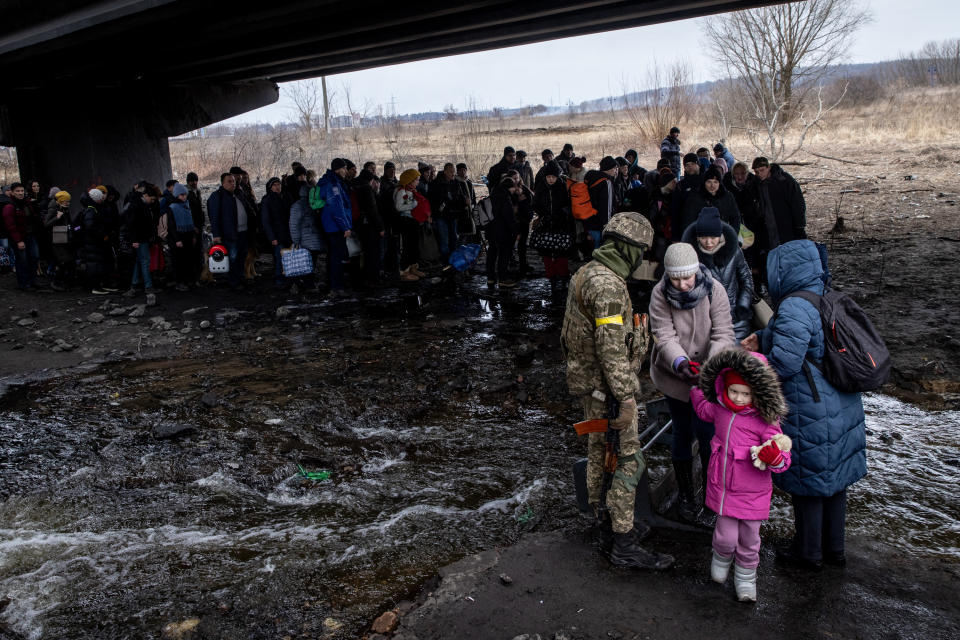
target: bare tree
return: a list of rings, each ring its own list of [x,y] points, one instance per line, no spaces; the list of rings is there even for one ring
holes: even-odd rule
[[[284,93],[293,103],[292,109],[296,117],[296,121],[303,129],[309,138],[312,134],[313,129],[321,107],[325,105],[326,91],[324,86],[321,91],[321,86],[316,79],[308,79],[294,82],[284,86]]]
[[[821,87],[830,67],[847,55],[855,31],[870,19],[869,12],[855,0],[809,0],[731,13],[703,20],[703,31],[715,56],[724,62],[732,76],[739,81],[745,104],[749,107],[744,119],[760,127],[747,129],[754,134],[754,144],[758,150],[782,160],[799,150],[799,145],[788,152],[784,138],[795,133],[791,127],[800,126],[800,140],[822,115],[838,104],[824,105]]]
[[[348,137],[352,143],[358,162],[363,162],[364,138],[362,124],[363,119],[369,115],[370,109],[370,103],[369,99],[364,100],[362,104],[358,104],[356,100],[353,98],[349,84],[344,82],[341,89],[346,110],[351,125]]]
[[[622,100],[627,117],[640,139],[656,147],[672,126],[681,126],[690,118],[695,102],[695,98],[690,89],[690,72],[688,64],[682,61],[676,62],[665,68],[661,68],[655,60],[647,74],[646,83],[649,89],[641,91],[624,83]]]

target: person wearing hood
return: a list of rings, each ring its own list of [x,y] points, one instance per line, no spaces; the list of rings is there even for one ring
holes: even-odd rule
[[[311,252],[313,264],[316,265],[320,255],[326,248],[323,235],[318,227],[317,222],[318,217],[310,206],[309,195],[311,187],[307,181],[302,181],[300,183],[299,198],[290,206],[288,224],[289,234],[286,238],[274,228],[275,237],[278,241],[278,247],[281,240],[289,239],[290,245],[295,248],[305,248]],[[316,288],[314,275],[312,272],[301,279],[300,292]],[[291,283],[285,280],[286,285]]]
[[[18,287],[22,290],[29,291],[34,289],[37,272],[39,253],[36,237],[40,226],[27,198],[25,186],[20,183],[13,183],[10,188],[11,193],[9,201],[3,205],[2,212],[3,225],[9,237],[9,243],[15,254],[14,262]]]
[[[292,241],[290,235],[290,209],[283,198],[283,185],[280,177],[272,177],[267,181],[265,193],[260,202],[261,224],[265,237],[271,248],[274,260],[274,286],[281,287],[285,284],[282,265],[282,250],[290,247]]]
[[[777,313],[766,328],[741,342],[743,348],[765,354],[780,379],[789,409],[781,424],[783,431],[794,443],[791,469],[774,477],[774,485],[791,495],[795,522],[795,533],[790,546],[777,549],[777,561],[817,571],[824,562],[842,567],[846,563],[845,540],[846,489],[867,474],[865,417],[861,394],[843,392],[834,387],[823,374],[821,367],[826,345],[821,316],[818,308],[807,299],[789,295],[803,290],[819,296],[825,292],[825,261],[816,245],[811,240],[793,240],[771,250],[767,260],[768,287]]]
[[[179,182],[172,186],[171,192],[174,199],[169,205],[168,222],[168,235],[167,239],[173,260],[177,291],[186,292],[197,281],[196,262],[196,245],[200,240],[200,230],[195,227],[194,217],[189,204],[189,193],[187,187]]]
[[[699,365],[723,349],[734,348],[736,344],[731,317],[729,299],[722,285],[699,260],[695,247],[678,241],[667,248],[664,258],[664,276],[652,289],[649,309],[651,329],[654,335],[650,372],[652,382],[666,397],[673,424],[673,436],[671,454],[679,492],[677,511],[682,521],[712,528],[714,516],[703,504],[697,504],[694,497],[692,444],[694,436],[698,441],[702,477],[705,483],[710,454],[710,441],[714,434],[713,425],[697,418],[690,400],[690,389],[699,383]]]
[[[534,174],[531,166],[527,158],[527,153],[523,150],[517,150],[516,155],[516,162],[513,167],[519,173],[521,182],[532,194],[534,187]]]
[[[533,207],[536,217],[533,224],[535,229],[552,233],[574,235],[575,226],[570,207],[570,199],[561,176],[560,167],[554,160],[544,166],[543,180],[534,192]],[[552,295],[563,295],[570,277],[568,251],[539,249],[546,275],[550,282]]]
[[[636,488],[646,466],[638,435],[637,396],[640,392],[639,367],[645,356],[649,337],[645,325],[632,321],[633,310],[626,280],[641,262],[653,235],[649,222],[637,212],[617,213],[603,229],[601,245],[593,252],[591,261],[579,269],[570,282],[560,342],[567,362],[566,378],[569,394],[581,398],[585,420],[608,419],[608,430],[618,431],[620,448],[612,484],[604,496],[602,485],[606,433],[588,434],[587,479],[588,500],[595,512],[601,535],[601,546],[614,566],[662,570],[673,565],[673,557],[645,549],[640,543],[650,528],[637,529],[635,523]]]
[[[560,155],[556,157],[556,161],[561,168],[562,173],[568,175],[570,174],[570,162],[576,157],[573,144],[569,143],[565,143],[562,148]]]
[[[719,211],[721,220],[739,233],[741,222],[741,216],[734,196],[723,186],[719,170],[715,167],[711,167],[703,174],[701,183],[697,191],[686,194],[681,217],[677,229],[678,234],[682,234],[690,225],[696,222],[701,210],[706,207],[713,207]]]
[[[584,228],[593,239],[595,248],[599,248],[602,243],[602,231],[615,212],[616,200],[615,188],[613,180],[619,174],[619,166],[616,160],[611,156],[605,156],[600,162],[598,170],[589,170],[584,177],[584,181],[587,185],[591,203],[597,213],[583,221]]]
[[[718,159],[722,158],[725,162],[728,170],[732,169],[736,161],[732,153],[722,143],[718,142],[713,146],[714,157]]]
[[[647,170],[638,164],[638,152],[634,149],[629,149],[623,156],[629,164],[628,175],[632,177],[635,172],[639,172],[639,180],[643,180],[647,172]]]
[[[630,168],[629,162],[623,157],[617,157],[616,160],[618,167],[618,171],[613,180],[614,186],[614,190],[615,212],[628,211],[632,209],[624,207],[627,192],[631,187],[629,174]]]
[[[699,261],[724,288],[729,300],[735,336],[737,340],[741,340],[751,333],[751,321],[753,316],[752,303],[754,292],[754,285],[751,271],[739,246],[737,232],[728,224],[722,221],[718,210],[714,207],[703,207],[695,223],[684,231],[681,242],[690,244],[696,249]]]

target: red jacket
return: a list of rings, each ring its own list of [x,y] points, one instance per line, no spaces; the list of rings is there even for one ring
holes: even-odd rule
[[[429,202],[426,197],[422,195],[419,191],[414,190],[412,193],[417,202],[416,206],[411,213],[412,217],[420,223],[424,223],[431,215],[431,208]]]
[[[29,213],[28,204],[25,200],[18,201],[14,199],[3,207],[2,215],[4,225],[9,236],[13,243],[24,242],[30,234],[30,230],[28,220]]]

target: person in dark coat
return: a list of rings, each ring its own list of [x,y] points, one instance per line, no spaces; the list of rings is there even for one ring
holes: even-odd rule
[[[687,200],[694,194],[698,193],[702,184],[702,177],[700,171],[700,166],[696,154],[688,153],[683,158],[684,175],[678,181],[675,189],[670,199],[671,228],[674,241],[678,241],[687,225],[684,225],[684,212]],[[688,224],[697,218],[695,213],[693,218]]]
[[[277,177],[271,177],[266,184],[266,191],[260,202],[261,220],[261,225],[267,240],[272,248],[274,260],[274,284],[279,287],[285,284],[282,265],[282,250],[290,247],[292,243],[290,232],[290,209],[283,197],[281,180]]]
[[[739,233],[741,221],[741,216],[734,197],[723,187],[719,170],[715,167],[711,167],[703,174],[700,188],[695,192],[687,194],[683,206],[679,229],[686,229],[697,220],[701,210],[706,207],[714,207],[719,211],[721,220]]]
[[[487,173],[487,184],[492,193],[501,182],[502,178],[513,168],[516,162],[516,150],[511,146],[506,146],[503,151],[503,155],[500,161],[496,164],[490,167]]]
[[[757,228],[750,228],[754,231],[757,250],[757,259],[763,269],[766,264],[766,255],[777,247],[793,240],[806,238],[806,207],[801,188],[793,177],[776,164],[770,164],[766,157],[756,157],[752,165],[756,178],[754,199],[756,200],[758,212]]]
[[[99,208],[106,198],[105,193],[98,189],[91,189],[81,197],[81,204],[84,208],[78,215],[79,228],[82,235],[82,242],[78,252],[78,259],[83,264],[85,284],[94,295],[106,295],[110,292],[102,288],[108,262],[107,253],[109,249],[109,234],[107,225]]]
[[[357,215],[358,219],[358,235],[363,248],[364,285],[369,286],[376,286],[380,285],[381,262],[381,254],[386,234],[385,226],[379,211],[379,183],[376,174],[364,168],[353,182],[352,187],[358,209]]]
[[[207,199],[207,209],[210,220],[214,244],[222,243],[226,246],[230,263],[229,282],[233,289],[238,290],[242,285],[246,257],[248,253],[249,236],[248,232],[254,214],[245,198],[237,194],[236,177],[231,173],[223,173],[221,177],[221,186]]]
[[[728,297],[735,336],[737,340],[741,340],[751,333],[752,305],[754,286],[751,271],[738,244],[738,234],[732,226],[722,221],[719,211],[714,207],[704,207],[695,222],[684,231],[681,241],[692,245],[696,250],[700,263],[723,285]]]
[[[782,430],[793,442],[791,469],[773,479],[777,487],[791,494],[794,509],[795,533],[791,545],[777,550],[777,560],[809,568],[819,568],[822,562],[839,565],[845,564],[846,489],[866,475],[865,415],[860,393],[843,393],[831,385],[821,371],[825,340],[820,313],[814,305],[799,297],[786,297],[792,292],[803,290],[819,295],[824,294],[824,263],[816,246],[811,240],[793,240],[769,251],[767,268],[769,293],[779,309],[768,327],[742,341],[743,348],[764,353],[780,378],[790,411],[781,422]]]
[[[598,248],[602,243],[602,230],[615,212],[615,191],[613,181],[619,171],[618,164],[612,156],[605,156],[600,162],[598,170],[589,170],[584,177],[584,181],[588,188],[591,204],[598,213],[582,221],[584,228],[592,238],[594,242],[594,248]]]
[[[756,177],[744,162],[736,162],[723,177],[722,183],[724,187],[734,198],[741,216],[741,223],[751,231],[755,231],[758,227],[758,211],[755,198],[756,192]],[[746,259],[756,276],[758,284],[764,281],[759,278],[760,266],[757,257],[756,233],[754,243],[743,251]]]
[[[456,178],[456,169],[453,163],[448,162],[444,165],[443,170],[432,183],[428,198],[430,202],[434,225],[436,232],[439,250],[445,265],[450,255],[458,246],[457,229],[459,219],[468,206],[468,194],[464,183]]]
[[[492,286],[498,283],[501,288],[512,288],[516,281],[508,274],[510,261],[515,243],[519,240],[520,234],[517,218],[516,192],[520,189],[515,181],[505,176],[492,193],[493,221],[488,225],[487,235],[490,242],[486,256],[487,285]]]
[[[534,187],[534,174],[531,166],[527,158],[527,153],[522,150],[517,150],[516,155],[516,162],[513,167],[519,173],[520,181],[532,194]]]
[[[72,231],[70,212],[71,197],[69,193],[61,190],[56,192],[50,200],[47,211],[43,219],[43,226],[52,233],[52,242],[55,264],[51,287],[56,291],[64,291],[72,282],[75,276],[76,257],[73,245],[71,241]],[[59,229],[61,233],[53,233],[54,228]],[[61,232],[64,228],[68,229],[65,235]]]
[[[564,182],[560,179],[561,173],[560,167],[554,160],[545,164],[543,179],[534,194],[533,207],[536,217],[533,224],[535,229],[553,233],[573,235],[576,229],[570,206],[570,200]],[[538,250],[543,262],[546,275],[551,283],[551,295],[565,297],[566,286],[570,278],[568,251],[541,249]]]
[[[396,280],[400,269],[399,265],[400,245],[400,229],[399,214],[395,208],[393,200],[398,184],[395,164],[391,161],[386,161],[383,166],[383,173],[379,180],[378,210],[384,225],[385,234],[384,239],[384,254],[382,264],[382,269],[386,277],[391,280]]]
[[[670,129],[668,136],[663,139],[660,146],[660,158],[669,162],[669,166],[673,174],[678,177],[681,175],[681,161],[682,155],[681,146],[682,144],[679,138],[680,130],[675,126]]]
[[[130,288],[126,294],[130,297],[136,295],[140,285],[146,291],[153,291],[153,284],[150,269],[150,246],[156,240],[157,232],[156,220],[160,194],[158,188],[150,184],[145,184],[144,189],[137,200],[131,201],[124,207],[123,218],[121,223],[122,245],[129,245],[133,255],[133,267]]]

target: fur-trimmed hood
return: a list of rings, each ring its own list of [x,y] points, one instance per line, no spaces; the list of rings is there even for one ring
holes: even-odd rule
[[[777,374],[767,363],[766,359],[762,354],[738,349],[726,349],[712,356],[701,368],[699,387],[710,402],[720,404],[719,398],[727,391],[723,373],[732,369],[741,375],[751,388],[753,399],[752,404],[761,418],[768,424],[776,424],[779,418],[787,414],[788,409]]]

